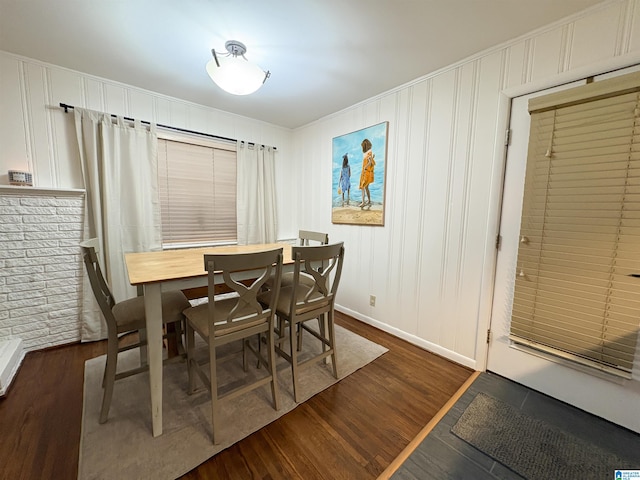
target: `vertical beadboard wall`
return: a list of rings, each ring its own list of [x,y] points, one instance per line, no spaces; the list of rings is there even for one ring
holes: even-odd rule
[[[78,245],[81,240],[84,199],[84,191],[56,191],[32,189],[28,187],[0,187],[0,340],[20,338],[25,349],[34,350],[80,340],[80,294],[82,287],[82,263]]]
[[[294,238],[298,229],[328,231],[332,240],[345,240],[347,255],[338,299],[339,309],[470,367],[481,367],[486,353],[485,332],[489,322],[504,152],[502,141],[508,121],[508,96],[527,92],[640,61],[640,8],[637,0],[614,0],[485,52],[291,132],[278,127],[42,63],[0,52],[0,101],[6,114],[0,117],[0,183],[5,183],[7,169],[31,169],[39,185],[57,188],[81,188],[80,172],[73,146],[73,122],[59,108],[46,108],[61,102],[205,132],[278,146],[278,193],[279,237]],[[331,224],[331,138],[383,121],[390,121],[386,185],[386,223],[383,228]],[[369,294],[377,296],[376,307],[369,306]]]
[[[315,180],[301,182],[298,222],[301,226],[329,232],[331,240],[345,240],[346,257],[337,304],[347,313],[468,366],[483,369],[487,351],[486,336],[490,314],[505,151],[504,136],[508,123],[509,96],[515,96],[640,61],[640,6],[636,0],[607,2],[571,18],[519,38],[296,130],[294,140],[294,156],[303,158],[295,177]],[[389,121],[384,228],[331,224],[331,138],[384,121]],[[376,306],[369,306],[369,294],[377,296]],[[357,184],[360,172],[352,172],[353,184]]]
[[[76,143],[73,113],[65,113],[58,105],[63,103],[185,129],[277,147],[276,168],[278,223],[278,237],[284,239],[296,238],[298,228],[294,216],[295,192],[288,186],[294,183],[290,151],[292,133],[289,129],[195,104],[0,51],[0,103],[4,111],[0,119],[0,185],[8,185],[7,170],[26,170],[32,172],[37,188],[51,189],[50,195],[31,195],[35,190],[24,189],[16,191],[6,188],[0,190],[0,238],[0,341],[21,338],[26,349],[31,350],[79,340],[79,311],[63,309],[69,315],[51,310],[51,305],[61,303],[76,306],[80,292],[70,271],[67,283],[56,274],[46,281],[42,279],[56,267],[50,262],[59,261],[59,267],[73,264],[74,272],[80,267],[78,249],[82,221],[77,211],[58,226],[60,230],[66,229],[71,236],[67,239],[53,237],[37,239],[29,229],[35,226],[54,229],[66,205],[69,210],[82,203],[80,199],[54,193],[68,189],[83,189],[83,183]],[[22,226],[24,234],[15,232],[16,224]],[[34,265],[41,260],[44,266]]]
[[[35,185],[42,188],[84,188],[76,144],[73,113],[66,113],[58,105],[62,103],[204,133],[277,147],[278,225],[278,233],[281,238],[293,238],[297,233],[297,226],[293,224],[292,206],[296,201],[287,185],[293,184],[290,149],[293,130],[130,86],[0,51],[0,103],[4,112],[0,120],[0,184],[8,185],[7,170],[28,170],[33,173]]]

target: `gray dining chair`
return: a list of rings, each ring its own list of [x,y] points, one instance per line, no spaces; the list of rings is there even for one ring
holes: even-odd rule
[[[97,238],[93,238],[80,243],[86,269],[92,290],[107,325],[107,353],[102,385],[104,391],[100,414],[99,423],[103,423],[107,421],[113,393],[115,381],[148,370],[148,364],[141,362],[140,366],[127,370],[117,372],[118,354],[136,348],[146,345],[145,334],[146,327],[145,316],[144,297],[140,296],[117,302],[114,297],[104,277],[98,260],[99,242]],[[162,321],[164,325],[175,324],[174,333],[163,337],[174,336],[179,346],[179,352],[184,352],[182,345],[182,325],[184,321],[183,310],[191,305],[182,292],[178,291],[167,291],[162,293]],[[132,343],[121,342],[121,335],[139,332],[139,341]],[[182,356],[174,357],[181,360]]]
[[[185,310],[187,351],[189,382],[189,393],[194,393],[196,374],[211,392],[212,432],[213,444],[219,443],[220,404],[221,400],[230,400],[270,383],[274,409],[279,410],[278,391],[275,362],[275,344],[274,321],[275,305],[279,296],[283,259],[282,248],[267,251],[242,254],[204,254],[205,269],[208,274],[208,302]],[[219,388],[217,370],[217,349],[234,341],[242,341],[243,370],[247,372],[247,351],[252,352],[258,359],[257,367],[266,366],[265,375],[258,375],[252,380],[248,377],[238,382],[241,383],[228,391]],[[208,374],[196,356],[195,332],[208,344]],[[267,279],[272,275],[276,278],[270,301],[263,304],[256,299]],[[220,277],[231,292],[216,296],[215,291]],[[263,341],[266,345],[266,358],[262,349]],[[257,340],[253,345],[251,339]]]
[[[299,240],[299,245],[302,246],[325,245],[329,243],[329,237],[328,233],[316,232],[315,231],[299,230],[298,238]],[[292,282],[293,275],[291,271],[283,274],[282,282],[282,286],[286,286]],[[300,278],[300,281],[306,282],[311,286],[312,281],[303,274]]]
[[[305,230],[299,230],[298,237],[298,244],[301,246],[324,245],[329,244],[329,237],[328,233]],[[291,285],[293,282],[293,272],[283,272],[281,280],[281,287],[285,287]],[[300,276],[298,280],[311,286],[314,280],[303,273]],[[298,328],[298,348],[301,349],[303,338],[303,330]],[[278,319],[276,319],[276,330],[279,331],[283,328],[282,322]],[[265,288],[271,288],[273,284],[273,277],[265,283]]]
[[[338,379],[338,370],[335,340],[334,311],[335,298],[340,280],[344,257],[344,247],[342,242],[319,246],[304,246],[292,247],[292,257],[294,261],[293,281],[291,285],[281,287],[276,305],[276,317],[286,323],[286,327],[279,330],[276,348],[276,352],[286,359],[291,365],[292,370],[294,398],[297,403],[302,399],[299,390],[299,372],[322,359],[331,358],[333,376]],[[298,349],[298,336],[296,332],[298,327],[312,335],[320,344],[320,352],[302,361]],[[263,291],[258,298],[265,304],[271,304],[273,291]],[[308,326],[307,321],[319,319],[318,329]],[[287,339],[285,330],[288,330],[289,347],[287,351],[282,345]],[[303,274],[313,281],[300,281]]]

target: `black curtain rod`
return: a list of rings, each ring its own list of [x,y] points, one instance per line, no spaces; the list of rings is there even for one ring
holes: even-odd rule
[[[236,142],[238,140],[234,139],[205,133],[182,128],[159,124],[155,124],[159,127],[181,132],[203,136],[219,140],[223,140],[232,142]],[[69,109],[74,109],[74,106],[63,103],[60,103],[59,106],[64,109],[67,114]],[[122,117],[128,121],[135,121],[135,119],[128,117]],[[141,120],[141,123],[148,125],[152,124],[150,122]],[[111,113],[111,117],[117,118],[117,115]],[[255,146],[255,144],[249,142],[248,145],[251,146]],[[278,148],[273,147],[275,151]]]

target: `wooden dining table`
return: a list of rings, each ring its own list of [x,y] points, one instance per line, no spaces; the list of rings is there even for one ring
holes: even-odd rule
[[[147,343],[147,359],[149,371],[153,437],[162,435],[162,398],[163,330],[161,308],[161,294],[162,290],[188,289],[207,285],[207,274],[204,263],[204,254],[237,254],[263,251],[279,248],[283,248],[283,264],[290,267],[293,263],[291,256],[291,245],[287,243],[259,244],[193,248],[133,253],[124,254],[130,284],[138,287],[138,291],[144,295]]]

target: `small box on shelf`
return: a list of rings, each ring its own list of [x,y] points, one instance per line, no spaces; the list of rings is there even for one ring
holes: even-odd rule
[[[17,186],[33,186],[33,178],[31,173],[22,171],[12,170],[8,171],[9,184]]]

